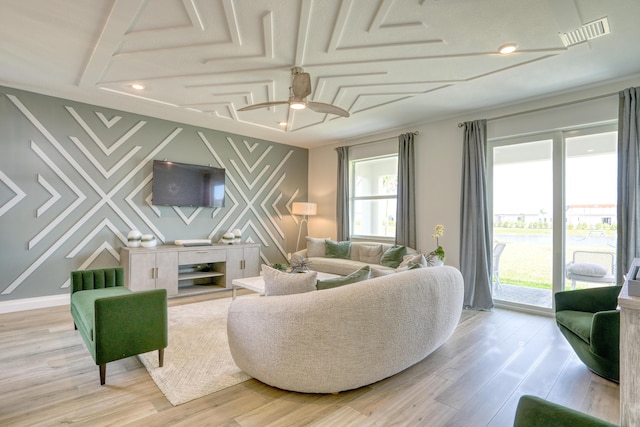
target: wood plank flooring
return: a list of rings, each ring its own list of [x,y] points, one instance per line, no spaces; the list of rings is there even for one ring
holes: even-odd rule
[[[167,401],[136,357],[109,363],[107,367],[107,384],[100,387],[97,367],[73,327],[68,305],[0,315],[0,426],[102,425],[125,426],[389,426],[511,426],[519,397],[524,394],[533,394],[616,423],[619,419],[619,386],[593,374],[580,362],[559,332],[552,318],[499,309],[489,312],[465,311],[458,327],[447,343],[423,361],[397,375],[367,387],[334,395],[299,394],[275,389],[253,379],[175,408]],[[171,305],[186,304],[206,299],[228,297],[226,293],[169,300]]]

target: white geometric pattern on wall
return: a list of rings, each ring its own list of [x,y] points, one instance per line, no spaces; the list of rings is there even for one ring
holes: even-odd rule
[[[25,248],[3,258],[0,300],[67,293],[69,272],[76,269],[94,268],[119,264],[119,248],[126,244],[126,234],[133,228],[155,235],[161,244],[181,238],[202,238],[219,239],[223,233],[235,228],[242,229],[244,241],[260,243],[263,263],[282,262],[292,249],[287,237],[297,230],[297,219],[290,212],[291,203],[306,196],[307,150],[266,141],[247,138],[136,115],[15,90],[6,89],[0,112],[0,122],[5,130],[8,123],[21,130],[9,144],[20,156],[0,162],[0,214],[3,218],[0,231],[11,237],[7,240]],[[226,169],[226,206],[218,209],[156,206],[152,204],[152,159],[166,159],[185,163],[208,164]],[[11,228],[10,221],[21,217],[24,228]]]

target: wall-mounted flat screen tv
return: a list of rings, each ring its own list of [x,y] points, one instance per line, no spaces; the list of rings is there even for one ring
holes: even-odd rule
[[[214,167],[165,161],[153,160],[152,205],[212,207],[217,208],[224,207],[225,201],[225,169]]]

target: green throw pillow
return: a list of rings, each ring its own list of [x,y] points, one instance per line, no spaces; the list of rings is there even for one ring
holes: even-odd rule
[[[356,271],[352,273],[347,276],[328,279],[322,280],[318,280],[316,286],[318,290],[329,289],[345,285],[350,284],[369,279],[370,273],[370,266],[367,265]]]
[[[326,244],[325,251],[325,256],[329,258],[336,258],[347,259],[349,258],[351,241],[346,241],[336,242],[329,239],[324,240]]]
[[[381,265],[393,268],[397,268],[401,263],[403,259],[406,254],[407,250],[405,246],[394,245],[383,253],[380,263]]]

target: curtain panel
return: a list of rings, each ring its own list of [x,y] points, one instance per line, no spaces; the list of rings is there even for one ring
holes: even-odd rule
[[[617,233],[618,245],[616,265],[617,269],[617,282],[620,284],[624,282],[623,276],[628,270],[634,258],[640,257],[640,199],[638,195],[640,188],[640,144],[639,140],[640,126],[638,101],[640,97],[640,88],[629,88],[619,92],[618,145],[618,189],[617,212]]]
[[[337,179],[337,195],[336,210],[337,232],[337,241],[345,241],[350,239],[349,213],[349,146],[344,146],[342,147],[337,147],[336,150],[338,158]]]
[[[479,310],[490,310],[493,306],[493,301],[491,295],[491,280],[492,262],[491,233],[489,217],[486,176],[486,152],[487,148],[486,125],[486,120],[477,120],[464,123],[461,216],[460,265],[464,281],[464,307]]]
[[[416,248],[416,221],[415,190],[414,146],[414,133],[407,133],[399,136],[398,157],[397,207],[396,218],[396,244]]]

